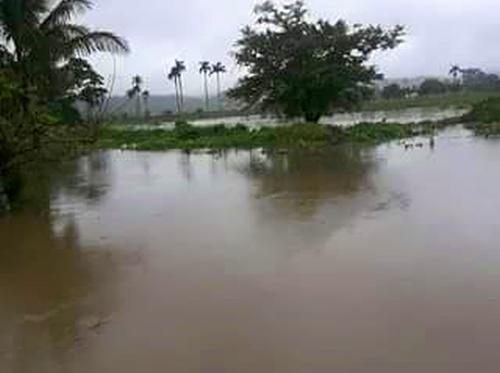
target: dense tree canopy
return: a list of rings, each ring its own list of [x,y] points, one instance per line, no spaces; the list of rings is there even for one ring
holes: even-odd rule
[[[442,94],[447,92],[448,88],[449,88],[447,84],[438,79],[432,78],[428,78],[420,85],[419,90],[419,94],[423,96],[435,94]]]
[[[73,17],[91,8],[92,0],[0,0],[0,181],[9,168],[29,158],[40,159],[40,153],[53,145],[64,142],[59,125],[78,121],[80,115],[75,106],[76,101],[86,102],[89,110],[103,102],[106,91],[103,78],[96,72],[85,58],[95,52],[105,52],[120,53],[129,51],[125,40],[108,31],[94,30],[72,22]]]
[[[387,30],[379,26],[348,25],[345,21],[340,20],[333,24],[326,20],[310,21],[304,3],[297,1],[279,8],[269,1],[255,7],[255,12],[258,18],[255,27],[248,26],[243,29],[241,38],[237,42],[235,56],[237,63],[246,69],[247,75],[240,80],[237,87],[229,91],[229,96],[245,102],[250,106],[259,106],[262,110],[274,111],[289,117],[303,117],[306,121],[315,122],[332,107],[347,107],[367,96],[374,80],[381,77],[375,66],[369,64],[369,60],[374,51],[393,49],[402,42],[403,26],[397,26]]]
[[[386,86],[382,89],[381,96],[385,99],[397,99],[401,98],[405,96],[405,91],[400,85],[396,83],[393,83]]]
[[[91,30],[84,26],[70,22],[73,17],[91,8],[92,4],[91,0],[60,0],[56,2],[47,0],[0,0],[0,39],[3,45],[0,54],[0,60],[7,58],[10,66],[22,79],[25,85],[36,89],[39,96],[47,101],[52,101],[66,95],[68,86],[74,86],[77,81],[71,82],[80,73],[71,68],[81,69],[81,64],[73,62],[76,57],[80,60],[93,52],[128,52],[128,46],[125,40],[108,31]]]

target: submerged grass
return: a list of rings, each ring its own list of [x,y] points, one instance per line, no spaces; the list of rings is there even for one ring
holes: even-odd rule
[[[378,124],[359,124],[355,126],[345,128],[315,124],[296,124],[292,125],[251,129],[245,126],[226,127],[222,125],[203,127],[197,127],[186,124],[178,125],[173,130],[125,129],[110,126],[103,128],[100,138],[96,144],[98,148],[113,149],[158,150],[181,149],[187,150],[192,149],[267,148],[284,149],[295,148],[317,148],[342,143],[352,142],[359,143],[377,143],[420,135],[432,131],[432,125],[415,125],[386,123]]]

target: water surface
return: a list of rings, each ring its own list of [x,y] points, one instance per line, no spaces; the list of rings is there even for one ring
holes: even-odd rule
[[[397,110],[372,111],[345,113],[338,113],[334,115],[321,117],[320,124],[340,126],[344,127],[351,126],[361,123],[376,123],[385,122],[407,124],[428,122],[430,121],[434,122],[463,116],[469,110],[458,108],[423,107],[425,108],[408,108]],[[248,115],[250,116],[241,116],[201,119],[190,121],[190,124],[197,126],[203,126],[224,125],[230,127],[238,124],[242,124],[250,128],[267,127],[272,127],[283,124],[285,120],[270,116]],[[146,129],[173,129],[175,124],[172,122],[166,122],[159,125],[148,125],[142,124],[125,126],[128,127]]]
[[[48,182],[45,208],[20,212],[0,221],[0,372],[243,372],[368,372],[497,372],[500,364],[500,248],[499,231],[500,141],[475,139],[467,132],[455,128],[440,135],[434,148],[428,146],[405,151],[398,143],[369,148],[343,146],[324,153],[264,155],[260,152],[232,152],[215,156],[203,154],[118,152],[97,152],[78,160]]]

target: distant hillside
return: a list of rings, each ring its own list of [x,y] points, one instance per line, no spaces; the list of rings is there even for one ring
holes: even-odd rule
[[[149,99],[149,110],[152,115],[158,115],[167,112],[176,112],[176,100],[175,95],[152,95]],[[111,98],[108,111],[109,111],[115,114],[126,113],[135,113],[135,100],[130,101],[125,97],[119,97],[115,96]],[[189,96],[184,98],[184,102],[185,110],[189,112],[193,112],[200,109],[205,110],[205,105],[204,98]],[[210,103],[210,110],[214,110],[218,109],[218,106],[216,98],[211,98]]]

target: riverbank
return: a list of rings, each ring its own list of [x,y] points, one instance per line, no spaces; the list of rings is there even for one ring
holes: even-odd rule
[[[349,127],[340,127],[316,124],[303,124],[285,125],[273,127],[251,128],[241,125],[233,127],[226,127],[221,125],[202,127],[197,127],[187,124],[181,124],[170,130],[164,129],[153,130],[133,129],[124,129],[111,126],[104,127],[95,146],[102,149],[164,150],[181,149],[187,150],[194,149],[221,149],[240,148],[244,149],[259,148],[319,148],[342,143],[357,143],[374,144],[422,135],[430,134],[438,127],[445,124],[414,124],[380,123],[378,124],[360,124]]]

